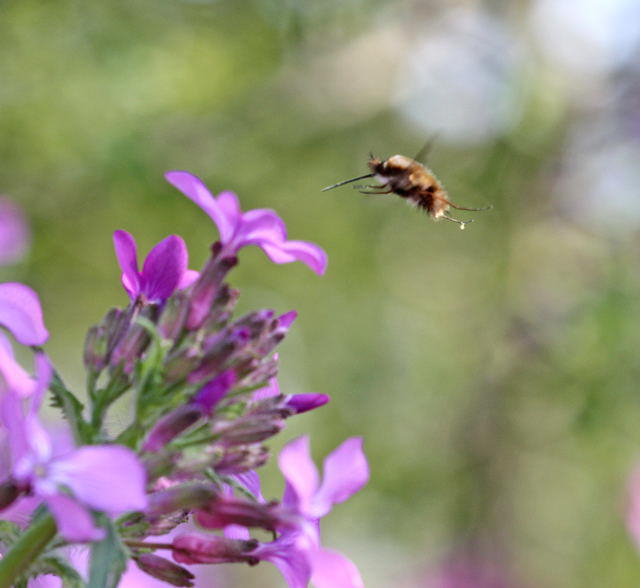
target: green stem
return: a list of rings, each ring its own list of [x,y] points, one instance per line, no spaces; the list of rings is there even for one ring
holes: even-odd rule
[[[25,573],[38,556],[45,548],[56,534],[57,528],[53,517],[49,514],[45,514],[34,521],[31,525],[10,548],[0,561],[0,588],[7,588],[13,586],[18,578]]]

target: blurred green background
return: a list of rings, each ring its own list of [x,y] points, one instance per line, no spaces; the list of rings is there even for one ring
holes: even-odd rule
[[[425,0],[258,0],[97,2],[20,0],[0,2],[0,191],[25,207],[35,235],[30,254],[21,265],[0,269],[0,279],[24,281],[39,290],[52,336],[47,348],[64,376],[79,389],[82,385],[81,352],[85,331],[113,304],[125,305],[111,243],[111,231],[121,227],[135,234],[142,253],[171,232],[186,237],[194,269],[200,267],[217,232],[208,218],[162,179],[166,169],[186,169],[201,176],[213,191],[235,190],[245,208],[274,207],[286,221],[291,238],[316,241],[330,254],[329,272],[320,279],[301,264],[274,266],[255,248],[245,249],[230,281],[242,291],[240,310],[268,307],[299,310],[299,319],[281,349],[283,392],[324,392],[333,397],[327,408],[293,419],[273,447],[309,430],[318,460],[349,435],[363,435],[372,470],[369,486],[323,521],[324,543],[347,553],[360,566],[367,587],[496,588],[638,586],[640,561],[624,527],[627,478],[640,454],[638,389],[640,334],[640,164],[640,5],[634,0],[429,1]],[[412,155],[433,134],[438,134],[429,161],[455,202],[468,206],[495,205],[490,213],[459,213],[476,219],[463,233],[452,223],[435,223],[394,197],[362,197],[348,186],[322,194],[321,187],[366,172],[367,153]],[[217,586],[282,586],[280,576],[265,563],[256,569],[226,570]],[[282,483],[271,463],[267,487],[278,497]]]

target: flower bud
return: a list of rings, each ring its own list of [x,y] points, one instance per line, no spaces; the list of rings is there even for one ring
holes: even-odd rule
[[[147,453],[141,457],[147,476],[147,481],[152,482],[163,476],[168,475],[174,467],[176,459],[173,455],[158,453],[151,454]]]
[[[220,529],[233,524],[251,528],[261,528],[270,531],[285,528],[293,528],[297,523],[297,518],[290,512],[284,509],[277,502],[260,503],[232,496],[219,495],[204,508],[194,513],[194,519],[197,524],[207,529]]]
[[[113,353],[110,362],[112,367],[122,366],[124,372],[130,374],[137,361],[139,360],[150,342],[150,337],[146,329],[139,325],[132,325],[122,341],[116,348]]]
[[[190,295],[190,307],[187,322],[187,328],[190,330],[196,330],[200,328],[209,314],[215,301],[217,294],[228,271],[236,265],[238,260],[236,256],[219,258],[219,248],[215,243],[212,249],[212,256],[205,265],[197,281],[193,284]]]
[[[172,486],[166,489],[155,492],[149,495],[149,503],[145,513],[149,519],[154,519],[158,518],[163,515],[184,510],[191,510],[203,507],[214,499],[217,494],[217,490],[212,484],[196,483],[189,484],[180,484]]]
[[[234,370],[226,370],[204,385],[195,395],[192,400],[192,403],[200,408],[206,414],[211,415],[215,406],[234,386],[236,381],[236,376]]]
[[[213,428],[214,434],[219,435],[220,439],[218,443],[226,447],[240,445],[256,443],[263,441],[279,433],[284,427],[284,422],[276,415],[269,414],[265,415],[251,415],[248,417],[241,417],[232,421],[221,422],[216,424]]]
[[[106,366],[107,360],[107,335],[104,326],[100,325],[95,325],[89,329],[86,336],[84,348],[84,364],[89,372],[98,373]]]
[[[246,562],[252,565],[257,564],[259,560],[249,554],[258,547],[258,541],[254,539],[246,540],[231,539],[218,536],[208,536],[192,534],[183,534],[173,539],[173,557],[175,561],[186,564],[202,564],[207,563],[212,564],[242,562]]]
[[[200,329],[205,333],[214,333],[220,330],[229,320],[232,314],[233,309],[239,297],[239,291],[230,287],[226,284],[222,284],[216,295],[212,308]]]
[[[147,452],[156,452],[163,448],[173,439],[197,422],[204,415],[202,410],[198,405],[188,404],[179,407],[160,419],[155,425],[149,433],[142,449]]]
[[[111,308],[107,313],[102,323],[107,339],[107,356],[110,356],[113,351],[127,331],[131,322],[132,312],[123,310],[118,308]]]
[[[211,379],[217,375],[232,362],[232,358],[237,356],[245,350],[250,338],[249,330],[245,327],[227,329],[210,338],[204,345],[204,355],[198,368],[189,375],[188,380],[191,383],[200,383]]]
[[[326,404],[330,401],[330,396],[323,394],[297,394],[295,395],[290,395],[285,397],[285,401],[286,405],[293,410],[295,414],[303,413],[320,407]]]
[[[269,456],[269,450],[263,445],[255,444],[235,447],[228,447],[221,453],[219,458],[213,465],[216,472],[221,475],[239,474],[245,472],[257,469],[267,463]]]
[[[184,291],[178,291],[171,296],[166,302],[158,321],[158,329],[163,338],[172,341],[176,340],[180,334],[186,322],[189,310],[189,301],[188,294]]]
[[[189,570],[161,557],[151,553],[145,553],[134,557],[136,564],[142,571],[151,576],[174,586],[183,587],[190,587],[194,586],[193,581],[195,577]]]

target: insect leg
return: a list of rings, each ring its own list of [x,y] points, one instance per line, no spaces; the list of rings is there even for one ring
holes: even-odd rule
[[[492,209],[494,205],[489,205],[484,207],[476,208],[465,207],[457,205],[447,200],[448,205],[455,209],[459,210],[472,211],[487,211]]]
[[[392,192],[391,190],[386,190],[384,191],[358,191],[362,194],[369,195],[381,195],[393,193]]]
[[[458,224],[462,230],[464,229],[466,225],[472,223],[474,219],[472,219],[465,221],[455,219],[445,214],[444,214],[440,217],[447,220]]]

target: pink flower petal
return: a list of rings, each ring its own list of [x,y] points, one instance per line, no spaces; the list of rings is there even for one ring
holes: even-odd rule
[[[35,381],[14,358],[13,350],[10,342],[4,334],[0,331],[0,391],[5,389],[19,396],[24,397],[31,395],[35,389]]]
[[[30,237],[27,223],[21,208],[11,201],[4,197],[0,197],[0,265],[4,265],[14,263],[20,260],[25,253],[28,246]]]
[[[29,579],[27,584],[27,588],[64,588],[61,578],[50,574],[43,574]]]
[[[288,443],[281,451],[278,457],[278,465],[287,483],[282,503],[289,506],[297,506],[301,512],[306,513],[309,507],[318,486],[318,473],[310,454],[309,437],[305,435]]]
[[[302,241],[286,241],[278,244],[270,243],[262,243],[261,247],[272,262],[280,264],[299,261],[305,264],[313,270],[317,275],[323,275],[326,270],[328,259],[325,251],[321,248],[313,243]]]
[[[67,540],[73,542],[85,542],[102,540],[105,534],[103,530],[95,526],[91,514],[82,506],[72,498],[65,495],[60,494],[50,496],[46,498],[46,502],[52,514],[56,521],[59,532]]]
[[[130,511],[143,510],[147,504],[147,497],[145,492],[146,478],[145,470],[134,452],[125,447],[113,445],[103,445],[101,446],[84,446],[61,458],[54,460],[49,467],[49,478],[56,483],[68,486],[78,500],[96,509],[115,514]]]
[[[233,211],[229,206],[226,198],[224,202],[224,206],[220,206],[216,200],[203,183],[198,177],[185,171],[171,171],[165,174],[166,180],[183,193],[205,212],[214,222],[217,226],[220,233],[220,238],[222,242],[229,242],[233,236],[237,220],[233,215]]]
[[[126,231],[122,230],[118,230],[114,232],[113,239],[116,256],[120,267],[122,271],[122,282],[125,289],[132,299],[136,297],[139,293],[141,288],[140,279],[140,274],[138,269],[137,254],[137,247],[134,237]]]
[[[322,517],[330,511],[332,505],[343,502],[361,489],[369,481],[369,467],[362,448],[363,441],[359,436],[348,439],[344,442],[326,458],[324,463],[322,484],[313,501],[313,512],[316,517]]]
[[[188,261],[188,252],[183,239],[175,235],[171,235],[158,243],[149,253],[144,263],[142,271],[142,290],[149,301],[162,301],[168,298],[178,287],[187,269]]]
[[[0,287],[0,324],[8,329],[19,342],[25,345],[41,345],[45,343],[49,336],[43,321],[41,305],[37,294],[29,287],[19,283],[2,283]]]
[[[312,569],[312,576],[311,581],[316,588],[364,588],[364,584],[361,577],[358,569],[353,562],[338,552],[325,548],[321,548],[311,552],[310,557]]]
[[[277,567],[290,588],[307,588],[311,575],[311,567],[309,562],[307,553],[303,550],[298,549],[296,545],[296,537],[294,533],[287,533],[282,535],[275,541],[268,543],[262,544],[251,554],[264,561],[269,561]]]
[[[194,270],[187,269],[184,273],[178,285],[177,289],[180,290],[187,288],[195,282],[198,278],[200,274],[198,271]]]

